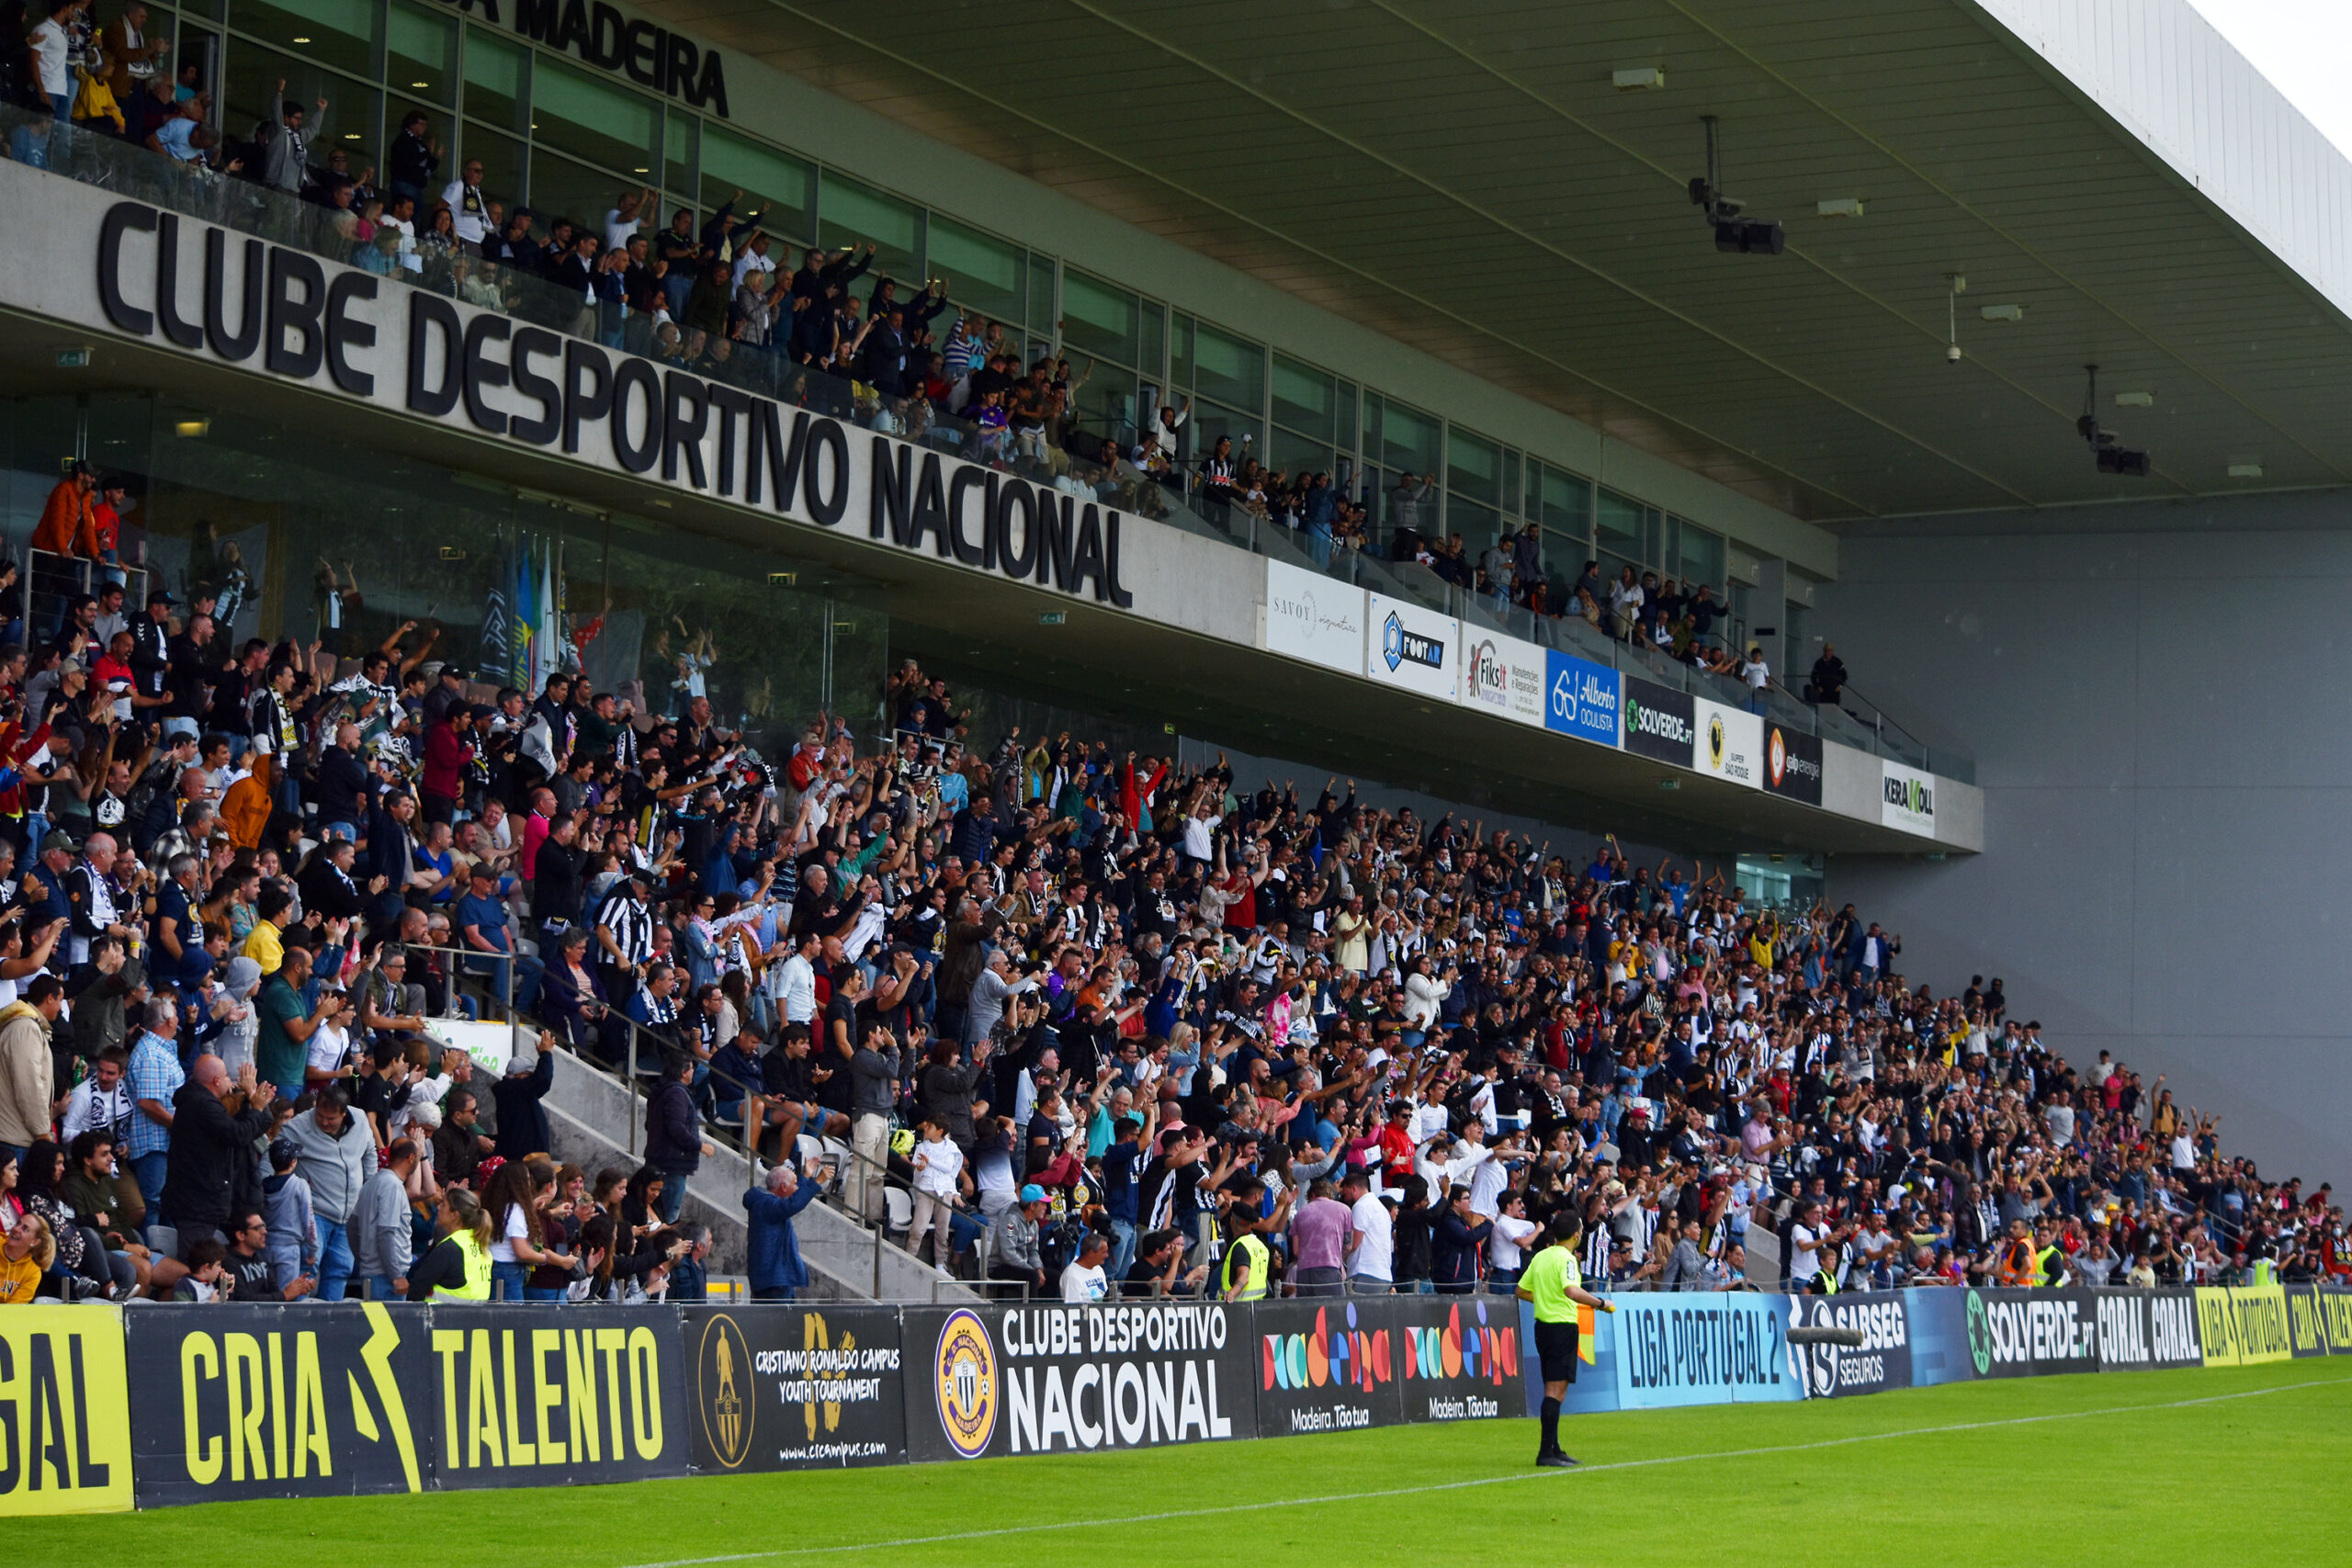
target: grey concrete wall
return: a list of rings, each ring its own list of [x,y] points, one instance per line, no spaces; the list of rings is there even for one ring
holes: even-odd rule
[[[2352,501],[2335,495],[2157,504],[2087,513],[1931,521],[1849,536],[1842,579],[1816,591],[1857,687],[1899,711],[1928,711],[1975,746],[1986,852],[1928,864],[1832,858],[1828,890],[1903,934],[1907,976],[1954,991],[1976,973],[2002,976],[2013,1006],[2075,1062],[2109,1048],[2150,1082],[2162,1071],[2178,1100],[2221,1114],[2224,1148],[2257,1157],[2267,1176],[2352,1177],[2352,979],[2335,919],[2352,927],[2352,725],[2347,725],[2345,599],[2352,585]]]

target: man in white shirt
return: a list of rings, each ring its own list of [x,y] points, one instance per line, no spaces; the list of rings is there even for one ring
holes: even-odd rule
[[[1525,1217],[1523,1198],[1516,1192],[1508,1195],[1494,1221],[1489,1247],[1491,1269],[1489,1289],[1497,1289],[1515,1283],[1525,1263],[1525,1249],[1538,1238],[1543,1228]]]
[[[628,245],[657,215],[658,205],[650,186],[622,193],[617,199],[617,206],[604,214],[605,250],[609,251],[625,251]]]
[[[1393,1256],[1393,1217],[1386,1201],[1372,1195],[1365,1173],[1351,1169],[1343,1177],[1340,1185],[1340,1197],[1351,1206],[1351,1228],[1346,1243],[1348,1276],[1367,1287],[1386,1288],[1392,1281]]]
[[[480,186],[484,165],[477,159],[469,159],[461,167],[459,177],[448,183],[442,193],[442,200],[451,209],[454,230],[459,241],[470,251],[478,252],[487,233],[488,203]]]
[[[1110,1238],[1099,1232],[1088,1232],[1080,1245],[1077,1258],[1062,1270],[1059,1280],[1061,1299],[1067,1304],[1089,1304],[1102,1302],[1108,1292],[1104,1262],[1110,1252]]]
[[[821,948],[820,939],[813,933],[806,934],[791,955],[771,970],[771,994],[779,1005],[786,1023],[798,1022],[814,1026],[817,1006],[813,960]]]

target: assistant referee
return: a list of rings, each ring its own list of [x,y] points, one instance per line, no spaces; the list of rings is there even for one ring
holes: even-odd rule
[[[1555,1214],[1548,1230],[1549,1245],[1535,1255],[1518,1281],[1516,1295],[1533,1305],[1535,1344],[1544,1382],[1544,1397],[1541,1407],[1542,1437],[1536,1465],[1570,1468],[1578,1462],[1561,1450],[1558,1439],[1559,1418],[1565,1394],[1575,1379],[1578,1358],[1578,1304],[1613,1314],[1614,1304],[1584,1290],[1576,1254],[1584,1228],[1581,1221],[1572,1211]]]

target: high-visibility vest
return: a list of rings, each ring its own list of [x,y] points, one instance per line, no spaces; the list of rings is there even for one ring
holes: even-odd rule
[[[1220,1282],[1221,1293],[1232,1291],[1234,1265],[1237,1258],[1247,1263],[1249,1276],[1247,1283],[1234,1299],[1239,1301],[1255,1301],[1267,1296],[1271,1269],[1271,1252],[1263,1241],[1252,1233],[1245,1233],[1235,1239],[1226,1255]]]
[[[2057,1270],[2052,1264],[2061,1258],[2061,1248],[2053,1245],[2039,1250],[2036,1254],[2033,1283],[2039,1285],[2055,1285]]]
[[[464,1266],[465,1284],[460,1288],[436,1287],[431,1293],[431,1299],[436,1301],[487,1301],[491,1295],[492,1261],[470,1229],[459,1229],[448,1237],[458,1247]]]

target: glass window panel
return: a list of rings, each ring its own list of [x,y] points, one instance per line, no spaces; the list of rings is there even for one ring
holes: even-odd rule
[[[1385,401],[1382,424],[1383,467],[1424,477],[1434,475],[1439,468],[1442,442],[1442,424],[1436,418],[1393,401]]]
[[[1255,448],[1262,431],[1262,422],[1254,415],[1204,401],[1195,405],[1194,414],[1189,424],[1192,434],[1191,456],[1205,459],[1213,451],[1218,436],[1229,436],[1233,443],[1232,458],[1238,464],[1243,457],[1257,455]]]
[[[1712,585],[1720,592],[1724,584],[1724,542],[1722,537],[1686,522],[1681,528],[1679,570],[1686,588],[1702,583]]]
[[[1293,479],[1306,473],[1333,471],[1333,454],[1329,446],[1277,427],[1270,433],[1268,453],[1265,459],[1269,466]]]
[[[1328,446],[1335,440],[1337,428],[1337,399],[1333,377],[1279,354],[1273,359],[1272,388],[1273,421]]]
[[[1265,402],[1266,352],[1263,346],[1203,322],[1197,325],[1194,347],[1194,391],[1197,396],[1217,400],[1230,407],[1258,411]]]
[[[1140,371],[1146,378],[1157,382],[1163,373],[1167,342],[1167,311],[1165,306],[1156,301],[1145,300],[1142,310],[1142,334]]]
[[[1080,432],[1094,436],[1108,436],[1119,442],[1124,449],[1136,439],[1139,408],[1138,379],[1133,373],[1105,365],[1098,367],[1075,391],[1073,399]],[[1084,448],[1091,456],[1091,446]]]
[[[1522,510],[1522,498],[1520,479],[1521,452],[1507,447],[1504,451],[1499,486],[1499,499],[1505,512],[1517,512]]]
[[[1598,548],[1601,553],[1619,558],[1636,560],[1643,559],[1645,509],[1637,502],[1603,488],[1599,493],[1596,514]]]
[[[1450,433],[1447,447],[1447,486],[1449,492],[1493,509],[1500,506],[1500,450],[1497,444],[1454,426]]]
[[[444,107],[453,102],[457,29],[455,18],[396,0],[388,17],[386,82],[394,94],[413,93],[421,102]]]
[[[653,100],[547,58],[536,63],[531,95],[533,139],[537,144],[626,175],[650,175],[662,111]]]
[[[1080,353],[1133,367],[1140,359],[1140,309],[1138,298],[1073,268],[1065,268],[1062,283],[1061,331],[1064,344]]]
[[[464,160],[477,160],[482,164],[481,187],[485,197],[511,212],[526,189],[527,149],[522,141],[469,123],[464,128],[461,155]]]
[[[1021,247],[934,215],[928,223],[926,259],[931,275],[947,279],[946,296],[963,310],[996,320],[1017,320],[1026,307],[1026,257]],[[944,317],[936,329],[944,332],[947,322]]]
[[[1195,322],[1193,317],[1180,313],[1175,315],[1169,378],[1173,395],[1188,395],[1193,389],[1194,375],[1194,352]]]
[[[527,52],[521,47],[478,25],[468,28],[464,57],[464,113],[504,130],[522,131],[528,128]]]
[[[812,233],[810,193],[815,172],[811,164],[712,126],[704,128],[701,148],[700,207],[714,212],[739,191],[744,194],[736,209],[740,216],[758,212],[759,228],[806,245]],[[784,265],[784,259],[771,247],[771,256]]]
[[[667,113],[663,141],[663,184],[671,192],[692,193],[697,189],[696,169],[698,165],[700,118],[673,109]]]
[[[230,26],[266,43],[356,75],[375,76],[379,6],[375,0],[300,0],[299,6],[271,5],[263,0],[234,0]]]
[[[1034,333],[1049,334],[1055,331],[1056,314],[1055,294],[1056,281],[1056,265],[1053,258],[1033,253],[1028,257],[1028,282],[1027,327]]]
[[[1377,466],[1381,460],[1384,434],[1384,402],[1377,393],[1366,392],[1364,396],[1364,408],[1362,431],[1362,450],[1370,463]]]
[[[577,226],[585,224],[601,236],[603,214],[614,205],[615,189],[612,175],[562,157],[544,148],[534,148],[530,154],[529,203],[534,214],[534,231],[544,237],[556,219],[568,218]]]
[[[1591,485],[1585,479],[1545,465],[1541,470],[1541,519],[1544,527],[1582,540],[1589,537],[1590,528]]]
[[[1336,383],[1335,411],[1336,422],[1335,437],[1338,446],[1344,451],[1355,449],[1357,442],[1357,410],[1358,389],[1356,384],[1342,380]]]
[[[1501,521],[1499,513],[1496,509],[1448,495],[1445,505],[1445,521],[1447,533],[1461,536],[1467,558],[1475,570],[1480,555],[1498,538]]]
[[[309,62],[241,41],[228,51],[220,100],[220,124],[232,137],[245,138],[258,123],[267,118],[277,81],[286,79],[285,101],[302,103],[310,118],[305,125],[315,133],[317,98],[329,99],[324,140],[312,139],[312,161],[322,165],[330,150],[345,150],[354,175],[372,165],[381,168],[379,132],[381,93],[348,79],[332,74]]]
[[[818,211],[820,243],[826,247],[874,244],[876,248],[874,264],[859,285],[864,290],[886,276],[899,278],[903,293],[912,294],[922,277],[923,213],[919,208],[827,169],[820,173]]]

